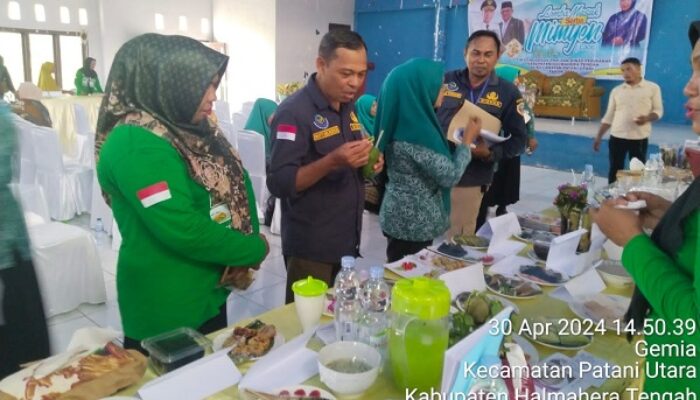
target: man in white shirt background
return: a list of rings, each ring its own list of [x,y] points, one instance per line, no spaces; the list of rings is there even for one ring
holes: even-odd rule
[[[609,155],[610,167],[608,177],[609,184],[615,182],[617,171],[623,169],[627,155],[631,158],[636,157],[645,163],[648,144],[648,139],[651,133],[651,123],[661,118],[663,114],[663,107],[660,87],[655,83],[643,79],[641,71],[641,62],[636,58],[631,57],[622,61],[621,66],[624,83],[614,88],[611,92],[606,113],[602,119],[598,133],[593,143],[593,151],[599,151],[601,140],[610,128],[611,136],[609,143]]]
[[[474,25],[474,27],[470,27],[470,32],[474,32],[478,30],[488,30],[496,33],[500,40],[499,23],[494,20],[495,13],[497,6],[496,0],[484,0],[481,4],[480,8],[481,12],[481,21],[477,21]]]

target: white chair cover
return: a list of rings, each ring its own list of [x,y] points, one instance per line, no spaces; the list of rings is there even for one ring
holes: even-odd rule
[[[264,137],[259,133],[242,130],[237,132],[238,151],[244,167],[248,171],[255,194],[259,217],[263,218],[267,200],[266,173],[265,144]]]
[[[59,222],[49,222],[45,223],[33,223],[28,229],[33,258],[42,295],[46,316],[49,317],[75,309],[83,303],[102,303],[107,300],[103,272],[101,268],[100,260],[94,239],[88,231],[79,227]],[[17,185],[12,188],[19,198],[25,213],[34,221],[34,216],[48,218],[48,208],[41,187],[37,185]]]
[[[227,122],[231,122],[231,117],[230,106],[226,101],[222,100],[218,100],[214,102],[214,111],[217,118],[220,123],[222,121]]]
[[[87,110],[81,104],[74,103],[73,105],[75,124],[76,134],[86,136],[94,135],[95,127],[91,127],[87,112]]]
[[[272,234],[281,235],[281,216],[282,212],[281,205],[281,200],[278,198],[276,198],[275,203],[272,221],[271,223],[270,230]]]
[[[221,129],[224,135],[234,148],[237,149],[237,131],[233,129],[233,124],[229,122],[223,121],[218,121],[220,129]]]
[[[32,129],[36,126],[30,122],[23,119],[15,114],[12,114],[16,132],[19,149],[19,184],[34,184],[36,181],[36,164],[34,160],[34,153],[32,136]]]
[[[57,134],[53,129],[37,126],[32,129],[32,137],[37,181],[42,187],[47,196],[51,218],[58,220],[67,220],[78,214],[88,211],[90,206],[91,198],[92,173],[90,169],[77,165],[64,165]]]
[[[237,112],[232,115],[232,119],[233,129],[236,132],[243,130],[247,121],[247,117],[242,114],[243,113]]]

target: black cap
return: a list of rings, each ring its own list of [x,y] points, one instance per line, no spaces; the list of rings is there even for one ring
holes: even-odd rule
[[[502,1],[501,9],[506,8],[513,8],[512,2],[510,1],[504,1],[503,3]]]
[[[494,9],[497,8],[497,5],[495,1],[493,0],[484,0],[481,5],[481,7],[482,11],[485,7],[493,7]]]
[[[691,43],[691,47],[694,47],[700,37],[700,20],[691,23],[688,34]]]

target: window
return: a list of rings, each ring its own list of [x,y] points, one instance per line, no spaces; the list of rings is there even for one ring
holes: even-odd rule
[[[32,82],[37,85],[42,64],[46,62],[51,62],[55,63],[53,41],[53,36],[49,34],[38,34],[32,33],[28,35],[29,37],[29,46],[30,62]]]
[[[158,13],[156,13],[155,16],[155,29],[158,30],[164,30],[164,17],[162,14]]]
[[[62,86],[64,90],[69,90],[74,88],[74,82],[76,71],[83,66],[83,54],[82,41],[79,36],[67,36],[61,35],[59,38]]]
[[[45,7],[41,4],[35,4],[34,7],[35,18],[37,22],[45,22],[46,20]]]
[[[83,26],[84,26],[88,25],[88,19],[87,10],[83,8],[79,8],[78,12],[78,16],[79,24]]]
[[[8,4],[8,18],[11,20],[21,20],[21,12],[19,3],[16,1],[10,1]]]
[[[61,23],[65,24],[69,24],[70,22],[70,12],[67,6],[61,6],[59,10],[60,14],[60,19]]]
[[[202,18],[201,21],[201,33],[204,34],[209,34],[210,28],[210,24],[208,19],[206,18]]]
[[[185,32],[188,30],[188,24],[187,17],[183,16],[180,16],[179,18],[178,27],[179,25],[179,30]]]
[[[24,76],[24,60],[22,56],[23,52],[22,47],[22,34],[14,32],[8,32],[0,31],[0,41],[3,45],[1,56],[4,58],[4,63],[9,73],[15,88],[18,88],[19,84],[25,81]]]

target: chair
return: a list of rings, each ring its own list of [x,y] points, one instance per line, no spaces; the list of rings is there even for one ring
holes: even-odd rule
[[[234,128],[232,123],[220,120],[218,123],[220,128],[224,135],[231,144],[236,150],[238,149],[237,138],[237,132]]]
[[[90,124],[86,109],[80,104],[74,103],[73,106],[76,131],[77,135],[89,136],[94,135],[95,129]]]
[[[230,108],[229,104],[225,101],[221,100],[214,101],[214,111],[219,122],[220,121],[231,122],[231,115]]]
[[[89,210],[91,198],[92,173],[90,169],[79,165],[64,164],[57,134],[54,130],[43,127],[33,127],[32,132],[34,158],[36,165],[36,180],[45,192],[47,196],[51,218],[62,221],[70,219],[75,215]]]
[[[244,166],[249,174],[255,195],[258,208],[258,214],[261,215],[265,207],[267,197],[266,176],[266,169],[265,146],[264,137],[256,132],[242,130],[237,132],[238,151]]]
[[[37,185],[22,185],[12,184],[11,189],[22,205],[27,223],[31,249],[47,318],[59,314],[70,311],[85,303],[103,303],[107,300],[103,273],[97,248],[91,233],[82,228],[59,222],[51,222],[49,218],[49,209],[41,187]]]
[[[238,112],[237,113],[233,113],[232,117],[233,131],[238,132],[245,129],[245,125],[247,121],[247,117],[242,114],[243,113]]]
[[[34,158],[33,140],[32,129],[36,126],[30,122],[27,121],[15,114],[12,114],[13,118],[13,122],[16,129],[16,134],[18,146],[19,146],[18,163],[15,164],[19,166],[19,184],[34,184],[36,181],[36,164]]]

